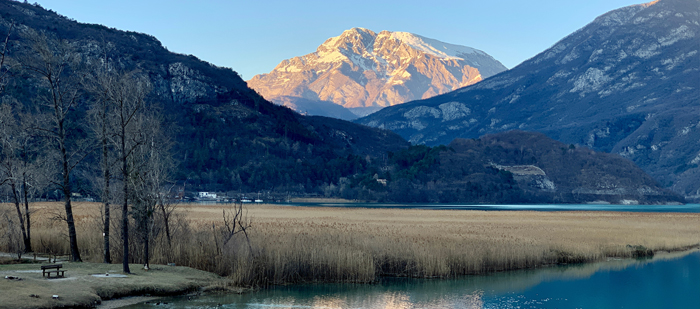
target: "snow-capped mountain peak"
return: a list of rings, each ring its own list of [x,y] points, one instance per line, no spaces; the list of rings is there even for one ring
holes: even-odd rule
[[[282,61],[272,72],[253,77],[247,84],[266,97],[295,96],[307,99],[330,101],[346,107],[390,106],[416,99],[426,98],[472,84],[507,69],[500,63],[482,51],[469,47],[446,43],[407,32],[397,32],[383,31],[378,33],[364,28],[353,28],[344,31],[341,35],[327,39],[314,53]]]

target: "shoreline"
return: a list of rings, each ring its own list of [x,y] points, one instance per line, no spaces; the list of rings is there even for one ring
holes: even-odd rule
[[[75,300],[60,304],[56,303],[46,306],[12,306],[0,305],[0,308],[88,308],[109,309],[120,308],[141,303],[150,302],[172,296],[183,296],[190,295],[194,296],[205,295],[209,293],[249,293],[265,289],[269,287],[247,288],[232,288],[226,287],[226,278],[219,277],[215,274],[191,269],[194,271],[208,274],[209,279],[181,290],[173,290],[161,295],[152,295],[143,291],[153,287],[156,283],[148,280],[140,285],[133,285],[130,290],[123,290],[115,297],[100,298],[99,300]],[[567,263],[552,263],[541,265],[537,267],[505,269],[476,274],[470,274],[452,277],[412,277],[388,275],[383,275],[374,282],[380,281],[384,278],[392,279],[397,278],[448,280],[471,276],[480,276],[506,272],[529,270],[545,269],[559,265],[567,265]],[[692,246],[655,251],[653,257],[648,258],[649,263],[659,259],[671,259],[680,257],[700,251],[700,244]],[[603,257],[603,259],[587,261],[579,263],[570,263],[570,265],[579,265],[602,263],[618,260],[637,260],[641,258],[627,258]],[[4,267],[0,267],[0,273],[3,277],[9,273],[15,273],[24,276],[34,273],[41,273],[30,270],[9,270]],[[344,283],[337,281],[294,282],[290,285],[317,284],[323,284]],[[70,277],[63,279],[42,280],[46,282],[66,280],[80,281],[81,278]],[[162,269],[170,266],[162,265],[153,265],[153,269]],[[41,265],[37,264],[13,264],[22,266],[31,265]],[[100,266],[110,266],[116,264],[100,264]],[[358,284],[372,284],[372,282]],[[278,285],[270,285],[270,287]]]
[[[101,309],[111,309],[120,308],[132,305],[148,302],[154,300],[160,299],[163,297],[141,296],[126,296],[128,297],[116,298],[117,299],[104,300],[98,305],[94,308]]]
[[[127,296],[127,297],[105,300],[95,308],[100,309],[114,309],[142,303],[150,302],[168,297],[164,296],[155,297],[149,296]],[[436,277],[432,278],[404,277],[386,275],[377,279],[377,283],[383,279],[399,279],[403,278],[412,279],[450,280],[471,276],[480,276],[489,275],[497,273],[544,269],[567,264],[546,264],[533,268],[527,268],[511,269],[481,274],[464,275],[455,277],[445,278]],[[686,248],[680,248],[669,251],[662,250],[655,252],[653,257],[643,261],[644,262],[652,263],[658,260],[673,259],[685,256],[696,252],[700,252],[700,244]],[[604,259],[573,264],[569,265],[583,265],[587,264],[592,265],[600,263],[605,263],[613,261],[627,260],[632,261],[641,259],[639,258],[623,258],[605,257]],[[290,285],[319,284],[342,284],[342,282],[332,282],[295,283]],[[191,295],[195,296],[206,295],[209,291],[204,292],[188,293],[169,296],[182,296]],[[248,289],[243,293],[253,293],[257,291],[267,289],[265,287],[257,289]],[[213,293],[242,293],[239,291],[229,291],[225,290],[218,290]],[[372,283],[358,283],[361,284],[374,284]]]

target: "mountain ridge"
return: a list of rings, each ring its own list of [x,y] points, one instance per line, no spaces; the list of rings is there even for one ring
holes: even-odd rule
[[[517,66],[474,85],[428,99],[410,102],[385,109],[355,121],[363,124],[393,130],[411,142],[431,145],[446,144],[458,137],[468,138],[515,129],[540,132],[563,142],[584,145],[598,150],[620,154],[632,160],[666,186],[689,197],[700,196],[700,159],[695,160],[700,154],[700,117],[698,99],[700,95],[700,57],[697,39],[700,29],[698,20],[700,0],[661,0],[640,5],[629,6],[603,14],[587,25],[562,39],[551,47]],[[444,111],[444,106],[451,106],[454,111]]]

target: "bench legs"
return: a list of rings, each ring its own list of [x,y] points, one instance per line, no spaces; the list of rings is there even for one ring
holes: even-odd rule
[[[64,270],[56,270],[54,271],[44,271],[43,276],[49,278],[51,278],[51,273],[54,273],[55,271],[56,275],[55,278],[62,277],[64,277]]]

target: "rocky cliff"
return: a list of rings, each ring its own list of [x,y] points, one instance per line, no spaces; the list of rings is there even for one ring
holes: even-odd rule
[[[433,98],[384,109],[358,121],[363,124],[393,130],[414,143],[447,144],[457,137],[474,138],[484,134],[515,129],[542,132],[565,143],[585,145],[597,150],[616,153],[632,160],[664,185],[689,197],[700,195],[700,68],[699,20],[700,0],[660,0],[641,5],[625,7],[600,16],[588,25],[563,39],[550,48],[510,70],[468,87]]]
[[[121,70],[132,70],[136,69],[149,76],[156,96],[165,103],[181,104],[202,99],[213,99],[216,95],[232,91],[242,91],[244,96],[259,97],[254,92],[247,90],[247,86],[237,73],[228,68],[218,67],[200,60],[192,55],[185,55],[170,52],[152,35],[128,31],[122,31],[96,24],[82,24],[49,10],[45,10],[38,4],[33,5],[5,0],[0,2],[0,30],[4,37],[13,22],[14,29],[9,41],[9,48],[8,52],[10,57],[22,55],[29,46],[23,43],[22,36],[26,29],[33,29],[44,33],[50,37],[68,41],[83,62],[88,65],[98,63],[107,55],[108,60]]]
[[[362,28],[354,28],[343,32],[340,36],[328,39],[313,53],[282,61],[271,73],[254,76],[247,84],[266,98],[274,100],[277,96],[291,96],[314,100],[330,101],[347,108],[397,105],[408,101],[427,98],[478,82],[507,69],[500,63],[482,51],[468,47],[445,43],[410,33],[382,31],[378,33]]]

